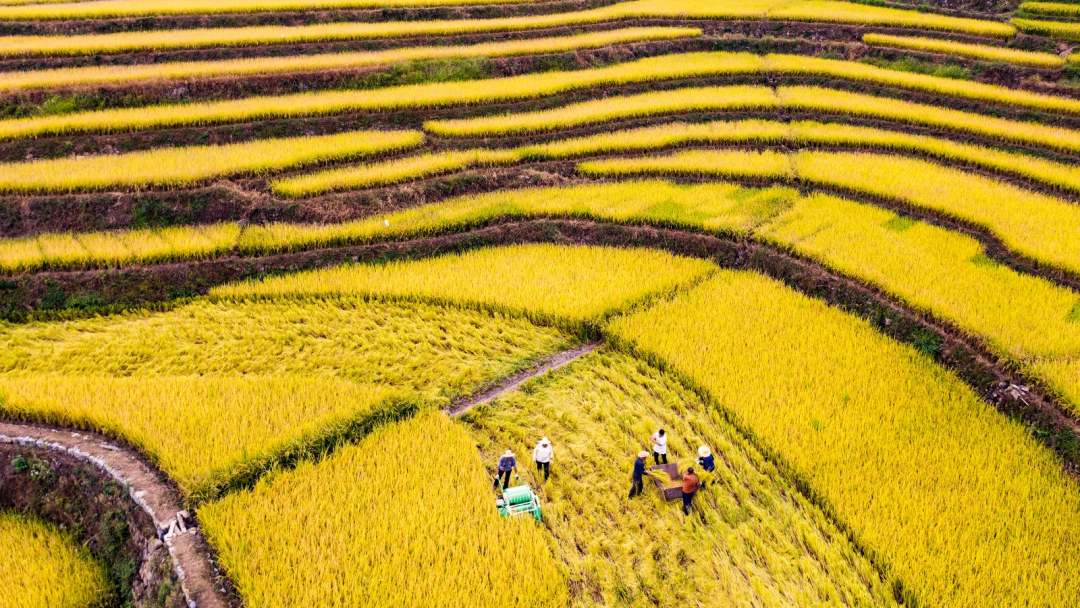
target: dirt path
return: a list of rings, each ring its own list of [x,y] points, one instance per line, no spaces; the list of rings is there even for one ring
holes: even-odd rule
[[[65,431],[37,425],[0,422],[0,442],[31,446],[59,451],[91,463],[101,469],[128,489],[131,497],[152,519],[169,552],[175,572],[189,606],[201,608],[228,608],[232,605],[227,595],[216,582],[215,570],[207,546],[198,529],[191,525],[188,513],[182,509],[179,496],[171,484],[129,448],[119,446],[91,433]]]
[[[488,403],[508,392],[516,390],[527,381],[565,366],[597,349],[602,344],[599,342],[590,342],[569,350],[559,352],[531,367],[506,378],[505,379],[470,396],[454,402],[450,407],[445,410],[451,417],[458,417],[477,406]]]

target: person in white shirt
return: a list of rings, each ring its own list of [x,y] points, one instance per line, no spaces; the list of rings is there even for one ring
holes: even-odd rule
[[[550,464],[553,457],[553,449],[548,437],[543,437],[538,443],[534,450],[534,460],[536,464],[537,473],[543,472],[545,482],[550,478]]]
[[[667,437],[664,429],[660,429],[651,437],[654,458],[657,465],[668,463],[667,450]]]

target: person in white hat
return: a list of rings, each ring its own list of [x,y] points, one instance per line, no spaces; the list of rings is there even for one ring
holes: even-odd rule
[[[545,482],[550,478],[550,466],[553,456],[553,449],[548,437],[543,437],[537,444],[534,450],[534,460],[536,464],[537,474],[543,472]]]
[[[645,467],[648,456],[648,452],[643,450],[637,456],[634,462],[632,472],[632,486],[629,494],[629,498],[633,498],[643,493],[643,477],[645,473]]]
[[[516,470],[516,458],[512,450],[507,449],[500,458],[498,462],[498,471],[496,482],[497,484],[501,477],[502,483],[502,489],[506,490],[509,484],[511,473]]]
[[[715,469],[715,459],[709,447],[705,445],[701,445],[698,449],[698,457],[697,461],[703,472],[701,476],[702,487],[706,486],[706,481],[710,480]]]

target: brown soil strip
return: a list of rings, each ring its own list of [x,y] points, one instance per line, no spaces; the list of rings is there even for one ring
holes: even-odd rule
[[[228,608],[234,604],[222,587],[221,574],[217,572],[207,546],[194,522],[180,504],[180,497],[169,481],[143,461],[134,451],[110,442],[92,433],[66,431],[38,425],[0,421],[0,442],[56,451],[92,464],[105,472],[118,483],[127,489],[133,501],[143,509],[164,541],[172,560],[174,571],[189,605],[205,608]]]
[[[0,294],[11,310],[37,305],[48,288],[68,294],[95,293],[106,303],[130,307],[171,300],[177,292],[204,294],[214,285],[273,273],[292,272],[352,262],[369,262],[432,256],[485,246],[532,242],[660,248],[676,254],[709,259],[724,267],[762,272],[804,293],[869,320],[882,333],[905,343],[920,344],[929,336],[939,344],[934,359],[954,371],[986,400],[1002,411],[1039,431],[1033,434],[1062,457],[1065,468],[1073,474],[1080,469],[1080,422],[1067,406],[1034,378],[1015,370],[1015,365],[995,355],[981,339],[968,335],[954,325],[923,312],[859,280],[828,269],[819,262],[740,235],[712,234],[683,229],[560,218],[540,218],[527,220],[503,220],[438,236],[253,257],[234,256],[184,263],[101,270],[41,273],[16,277],[11,283],[17,287]]]
[[[454,401],[445,411],[452,417],[458,417],[477,406],[488,403],[507,393],[514,391],[530,380],[561,368],[594,351],[600,346],[601,342],[590,342],[574,348],[557,353],[529,368],[510,376],[491,386],[483,389],[470,396]]]

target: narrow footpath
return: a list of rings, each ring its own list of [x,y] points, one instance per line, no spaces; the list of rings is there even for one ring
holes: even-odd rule
[[[594,351],[601,346],[602,342],[590,342],[574,348],[556,353],[533,366],[510,376],[499,382],[455,402],[444,411],[453,418],[459,417],[477,406],[488,403],[507,393],[514,391],[526,382],[532,379],[563,367],[584,356]]]

